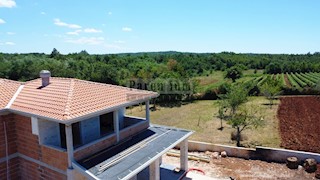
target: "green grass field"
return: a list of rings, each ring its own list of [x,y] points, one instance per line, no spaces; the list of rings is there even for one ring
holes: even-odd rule
[[[226,82],[232,82],[231,79],[224,79],[225,73],[224,71],[214,71],[213,73],[206,76],[201,76],[193,78],[199,82],[199,86],[196,88],[196,92],[200,93],[204,93],[207,89],[215,89],[219,87],[222,84]],[[253,69],[251,69],[243,71],[243,77],[240,77],[242,78],[236,80],[236,82],[244,82],[248,80],[251,80],[262,75],[263,75],[263,70],[257,70],[257,72],[255,74]]]
[[[194,140],[218,144],[235,145],[230,139],[231,132],[235,130],[224,122],[223,123],[224,127],[223,131],[217,130],[220,126],[220,120],[216,117],[218,109],[217,104],[217,100],[203,100],[176,107],[160,107],[158,106],[156,111],[152,111],[150,115],[152,123],[157,124],[187,129],[195,131],[195,133],[191,136],[191,140]],[[280,139],[278,129],[278,121],[276,117],[277,105],[278,101],[275,101],[275,105],[271,108],[265,104],[269,102],[263,97],[250,97],[248,103],[258,108],[260,113],[264,116],[265,124],[264,126],[257,129],[251,129],[244,131],[244,134],[248,136],[248,141],[241,142],[246,146],[251,146],[259,145],[271,147],[279,147],[280,143]],[[145,117],[145,106],[128,109],[126,113],[134,116]]]

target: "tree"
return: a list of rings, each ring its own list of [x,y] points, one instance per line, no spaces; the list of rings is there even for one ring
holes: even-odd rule
[[[240,146],[240,139],[242,131],[253,127],[257,127],[261,125],[262,125],[263,120],[256,111],[252,111],[255,109],[253,108],[248,108],[244,105],[243,104],[248,101],[247,100],[248,92],[243,86],[239,85],[231,85],[226,94],[223,98],[219,108],[218,116],[222,121],[222,119],[227,120],[227,123],[236,129],[236,134],[237,146]]]
[[[273,74],[282,73],[282,69],[281,66],[282,68],[281,64],[280,64],[276,62],[277,63],[272,63],[268,64],[265,68],[265,72],[271,74]]]
[[[223,120],[226,119],[226,115],[225,114],[227,110],[227,107],[225,101],[219,101],[218,104],[218,112],[217,116],[220,120],[220,127],[217,129],[222,131],[224,129],[223,124]]]
[[[60,56],[60,52],[55,48],[53,48],[53,50],[50,55],[49,57],[52,58],[56,58]]]
[[[221,97],[224,99],[226,106],[230,108],[231,112],[231,114],[235,114],[239,106],[247,101],[248,91],[249,90],[241,85],[231,85],[227,91],[227,93],[223,96]]]
[[[228,78],[232,79],[233,82],[235,82],[235,80],[240,78],[241,76],[242,78],[242,71],[243,69],[241,67],[237,66],[232,66],[231,68],[227,69],[225,77]]]
[[[281,86],[282,86],[280,81],[271,79],[272,78],[268,78],[266,82],[262,85],[261,90],[261,91],[264,95],[269,101],[270,108],[272,108],[273,102],[273,101],[277,95],[279,95],[281,92]]]
[[[252,128],[256,128],[263,125],[264,122],[263,117],[259,116],[260,113],[257,112],[254,107],[247,108],[249,107],[246,106],[242,106],[237,113],[233,114],[232,115],[228,120],[227,123],[236,129],[236,137],[237,145],[238,147],[242,145],[240,144],[241,134],[244,130]],[[251,109],[251,113],[250,111]]]

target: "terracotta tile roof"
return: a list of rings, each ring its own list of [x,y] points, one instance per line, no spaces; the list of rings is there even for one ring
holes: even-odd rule
[[[26,82],[23,88],[11,106],[10,109],[22,111],[59,120],[69,120],[102,110],[134,101],[146,98],[152,98],[157,96],[157,93],[117,86],[75,79],[65,78],[57,78],[51,77],[49,86],[41,88],[41,78]]]
[[[5,108],[8,104],[14,95],[17,91],[19,87],[21,84],[20,82],[8,80],[6,79],[1,79],[0,77],[0,110]]]

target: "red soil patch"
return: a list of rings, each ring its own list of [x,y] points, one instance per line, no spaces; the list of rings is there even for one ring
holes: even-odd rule
[[[278,115],[281,138],[281,147],[289,149],[305,151],[320,153],[320,98],[313,96],[306,96],[302,97],[280,97],[281,102],[278,111]]]
[[[288,88],[291,88],[292,87],[290,81],[289,82],[287,74],[284,74],[284,79]]]

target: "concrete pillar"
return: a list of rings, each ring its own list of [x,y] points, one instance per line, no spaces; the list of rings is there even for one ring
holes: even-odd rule
[[[162,163],[162,155],[159,159],[159,165],[163,164]]]
[[[72,164],[72,163],[74,159],[74,152],[73,141],[72,130],[72,126],[71,124],[69,125],[65,125],[66,141],[67,150],[68,158],[68,167],[69,169],[73,169]]]
[[[118,110],[117,110],[113,112],[113,118],[114,130],[116,134],[117,142],[121,141],[120,140],[119,127],[119,119]]]
[[[74,173],[74,169],[72,169],[68,168],[67,171],[67,180],[74,180],[75,179],[74,176],[75,178]]]
[[[149,170],[149,179],[152,180],[160,180],[160,172],[159,159],[156,159],[154,162],[153,161],[151,165],[150,163]]]
[[[188,170],[188,139],[186,139],[180,143],[180,169],[186,171]]]
[[[146,108],[146,120],[148,123],[149,125],[150,123],[150,112],[149,101],[147,101],[145,102]]]

